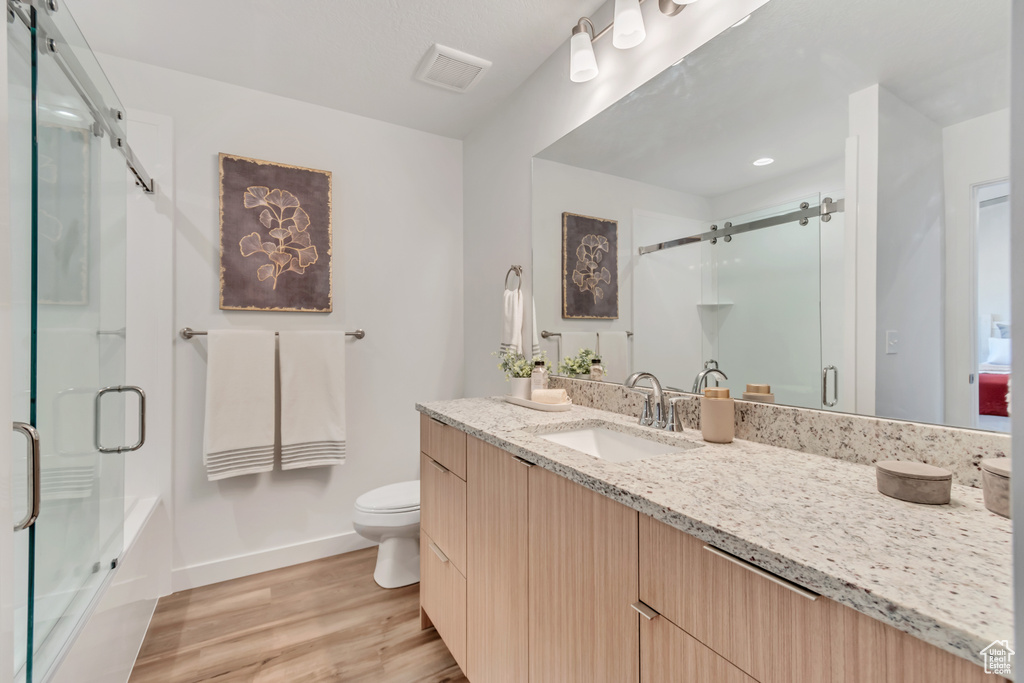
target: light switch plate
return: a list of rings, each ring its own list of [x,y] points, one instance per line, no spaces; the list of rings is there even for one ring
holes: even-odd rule
[[[893,355],[898,353],[898,332],[895,330],[888,330],[886,333],[886,349],[885,353],[888,355]]]

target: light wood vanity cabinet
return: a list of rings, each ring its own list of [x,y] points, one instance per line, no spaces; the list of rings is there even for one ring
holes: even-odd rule
[[[421,452],[420,478],[421,486],[421,503],[420,507],[421,527],[465,576],[467,568],[466,548],[467,544],[467,483],[436,461]]]
[[[466,480],[466,453],[468,437],[466,433],[421,413],[420,417],[421,453],[425,454],[452,472],[462,480]]]
[[[681,683],[757,683],[751,677],[666,619],[657,617],[640,620],[641,683],[663,683],[677,681]]]
[[[528,488],[529,464],[496,447],[471,437],[467,445],[467,478],[469,482],[467,510],[468,558],[468,621],[472,626],[468,633],[467,677],[475,683],[524,682],[528,680],[528,587],[529,571]]]
[[[576,681],[622,683],[639,680],[640,647],[636,613],[630,605],[637,600],[638,574],[637,512],[540,467],[532,467],[529,480],[529,665],[531,683]]]
[[[421,531],[421,545],[420,562],[421,574],[420,589],[421,625],[424,629],[432,624],[463,671],[467,668],[466,648],[467,630],[467,580],[451,562],[436,543],[425,532]]]
[[[698,539],[645,515],[640,517],[640,599],[670,621],[690,634],[761,683],[820,683],[830,678],[829,608],[826,600],[774,577],[767,577],[727,559]]]
[[[1000,683],[1003,679],[984,674],[981,668],[856,611],[805,590],[578,484],[423,415],[421,419],[421,625],[434,626],[472,683],[618,682],[745,683]]]

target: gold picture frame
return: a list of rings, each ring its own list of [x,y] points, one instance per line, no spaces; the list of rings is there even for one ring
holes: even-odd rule
[[[332,173],[327,171],[221,153],[219,157],[220,196],[220,309],[225,310],[296,312],[332,312],[333,306]]]

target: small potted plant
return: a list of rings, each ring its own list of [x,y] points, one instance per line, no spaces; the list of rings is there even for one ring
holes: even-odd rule
[[[561,374],[575,378],[589,378],[593,358],[597,357],[596,351],[588,348],[581,348],[575,357],[567,357],[562,360],[559,366],[559,370]]]
[[[505,373],[506,379],[511,384],[510,395],[529,401],[531,397],[531,379],[534,362],[541,360],[548,364],[545,353],[528,360],[523,354],[513,350],[509,350],[498,354],[500,361],[498,367]]]

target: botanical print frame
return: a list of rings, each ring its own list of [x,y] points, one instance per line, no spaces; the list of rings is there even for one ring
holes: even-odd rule
[[[220,308],[226,310],[286,311],[294,312],[332,312],[332,172],[248,158],[221,153],[219,157],[220,183]]]
[[[564,212],[562,216],[562,258],[563,264],[562,283],[563,319],[618,319],[617,221]]]

